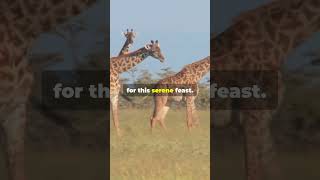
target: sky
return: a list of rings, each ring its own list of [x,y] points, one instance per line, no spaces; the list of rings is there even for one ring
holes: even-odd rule
[[[111,56],[116,56],[120,50],[125,40],[121,32],[132,28],[137,32],[137,36],[133,45],[130,51],[136,50],[142,47],[151,40],[159,40],[162,51],[166,58],[165,62],[161,63],[153,58],[149,57],[138,65],[138,69],[148,69],[150,72],[155,73],[160,72],[161,68],[169,67],[178,72],[185,65],[201,59],[209,55],[210,49],[210,44],[209,40],[210,36],[210,0],[163,0],[159,1],[149,0],[138,0],[134,1],[122,0],[111,0],[111,10],[110,27],[111,33],[110,50]]]

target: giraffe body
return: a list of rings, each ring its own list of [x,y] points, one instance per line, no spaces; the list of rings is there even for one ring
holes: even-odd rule
[[[118,107],[119,102],[119,95],[121,87],[120,78],[120,74],[129,70],[150,56],[154,57],[156,59],[160,60],[160,62],[164,62],[164,57],[161,51],[158,41],[155,42],[151,41],[151,44],[148,44],[144,47],[139,49],[139,50],[123,55],[116,57],[112,57],[110,60],[110,99],[112,112],[112,116],[114,124],[115,127],[118,135],[122,135],[121,134],[119,126]]]
[[[31,0],[27,1],[0,1],[0,78],[2,82],[0,86],[0,133],[5,154],[5,160],[9,174],[8,175],[9,180],[25,180],[24,155],[24,145],[26,121],[26,105],[32,88],[33,76],[27,57],[27,53],[34,39],[42,33],[50,30],[54,27],[65,22],[70,17],[76,16],[82,11],[97,1],[93,0],[82,0],[66,1]]]
[[[156,86],[161,88],[165,88],[169,85],[196,85],[201,78],[207,73],[209,72],[210,68],[210,56],[198,61],[187,65],[179,72],[174,75],[165,78],[159,81]],[[154,111],[152,116],[150,120],[152,130],[155,126],[158,121],[165,130],[166,128],[164,121],[166,115],[170,107],[167,104],[168,100],[171,99],[175,101],[181,101],[183,97],[181,96],[168,96],[163,94],[161,95],[154,95]],[[194,101],[197,96],[186,96],[187,120],[187,126],[190,130],[194,123],[198,123],[199,121]],[[198,90],[197,86],[195,90]]]
[[[258,71],[269,70],[278,72],[279,76],[278,81],[278,100],[281,101],[284,87],[281,77],[280,68],[288,55],[293,50],[320,29],[320,0],[280,0],[274,1],[266,5],[250,11],[241,15],[235,20],[234,24],[225,31],[211,40],[211,55],[213,59],[212,70],[217,71]],[[283,179],[276,161],[274,157],[274,150],[273,143],[269,127],[272,114],[277,110],[240,110],[244,125],[246,166],[246,174],[247,180],[269,180]]]

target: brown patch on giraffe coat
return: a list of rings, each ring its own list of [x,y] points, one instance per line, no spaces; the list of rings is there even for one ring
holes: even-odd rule
[[[272,41],[276,41],[276,30],[270,21],[265,21],[265,24],[264,24],[266,32],[267,32],[269,36]]]
[[[296,28],[304,26],[304,25],[298,15],[292,12],[289,12],[287,15],[287,21],[284,21],[280,26],[281,29],[288,30],[295,30]]]
[[[11,12],[16,16],[12,19],[15,20],[25,17],[24,16],[23,11],[19,3],[16,4],[16,5],[11,8]]]
[[[281,11],[282,10],[278,8],[276,9],[275,10],[271,12],[270,16],[275,23],[280,24],[283,17],[284,17],[284,13],[285,12]]]
[[[290,38],[286,35],[284,33],[280,33],[279,35],[279,39],[278,44],[280,44],[283,51],[286,52],[289,50],[290,46]]]
[[[291,7],[295,10],[297,10],[301,8],[303,4],[303,1],[305,0],[302,0],[298,1],[293,1],[291,5]]]
[[[80,10],[78,6],[74,5],[72,7],[72,14],[76,15],[79,14],[80,14]]]
[[[20,44],[23,44],[23,39],[20,39],[22,38],[16,35],[12,35],[14,36],[11,36],[11,39],[14,45],[18,47],[22,45]]]
[[[45,18],[40,20],[40,25],[42,26],[42,30],[45,31],[46,31],[50,30],[51,20],[50,18]]]
[[[10,73],[6,72],[1,72],[0,70],[0,79],[3,81],[8,81],[12,82],[14,80],[14,76]]]
[[[26,22],[16,22],[14,25],[17,31],[18,30],[19,32],[23,32],[22,33],[26,31],[30,25],[30,23]]]
[[[55,5],[56,5],[60,4],[65,1],[63,0],[51,0],[52,4]]]
[[[46,14],[50,9],[50,8],[47,3],[43,3],[42,7],[40,9],[40,14]]]
[[[61,24],[66,20],[67,16],[67,10],[63,7],[59,7],[54,10],[54,14],[58,14],[60,15],[55,18],[57,19],[55,19],[58,24]]]
[[[320,17],[318,17],[313,21],[315,22],[311,22],[315,25],[314,26],[313,28],[316,30],[320,29]]]
[[[312,0],[311,2],[311,6],[317,7],[320,8],[320,1],[316,0]]]
[[[316,17],[317,14],[318,13],[311,10],[307,7],[306,7],[304,8],[303,9],[303,14],[305,15],[306,19],[311,20],[312,20],[312,18]]]
[[[24,6],[28,12],[29,13],[32,15],[35,15],[38,9],[40,3],[39,3],[36,1],[28,0],[24,0],[23,2]]]

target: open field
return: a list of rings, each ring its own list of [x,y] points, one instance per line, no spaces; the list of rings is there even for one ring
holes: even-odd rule
[[[193,129],[190,134],[186,127],[185,113],[184,109],[180,111],[170,110],[165,121],[169,131],[165,132],[158,126],[152,135],[150,131],[149,120],[152,110],[121,110],[120,119],[120,126],[122,127],[123,135],[122,139],[117,137],[112,124],[111,125],[111,179],[114,180],[210,180],[210,144],[209,111],[199,111],[200,121],[200,127]]]
[[[299,180],[303,179],[314,180],[318,180],[320,176],[319,167],[320,158],[319,153],[319,149],[306,150],[302,147],[301,149],[294,149],[278,152],[277,157],[280,163],[279,167],[281,168],[282,180]],[[213,175],[214,179],[235,180],[245,180],[245,175],[243,159],[243,153],[242,148],[239,144],[233,145],[224,146],[219,143],[222,146],[215,148],[215,161],[213,166],[215,166]]]
[[[99,179],[103,180],[107,179],[105,168],[107,168],[105,158],[106,160],[106,156],[104,151],[98,151],[96,152],[83,149],[69,149],[67,150],[63,150],[46,152],[34,151],[28,151],[26,154],[26,172],[28,179],[33,180],[68,180],[72,179],[83,180],[99,180]],[[0,159],[0,180],[7,180],[6,173],[4,168],[3,155],[1,152]]]
[[[185,115],[185,110],[179,111],[170,110],[166,120],[168,128],[168,132],[163,132],[158,126],[153,134],[150,133],[149,124],[151,110],[121,110],[120,119],[121,126],[124,134],[122,138],[116,137],[113,126],[111,121],[111,180],[145,180],[208,180],[210,175],[209,172],[209,111],[200,111],[201,122],[200,126],[189,133],[186,128]],[[100,180],[110,179],[106,177],[106,161],[108,154],[101,147],[103,143],[96,140],[95,136],[80,142],[83,144],[89,142],[98,144],[96,148],[73,148],[68,146],[61,148],[55,146],[47,149],[42,150],[28,143],[26,155],[27,174],[30,180],[68,180],[72,179],[85,180],[91,179],[96,180]],[[235,180],[244,180],[243,153],[240,141],[232,142],[224,137],[229,134],[227,129],[219,129],[224,133],[214,133],[215,141],[213,154],[215,161],[212,165],[214,168],[214,175],[215,179]],[[284,179],[297,180],[303,179],[314,180],[318,180],[320,176],[319,167],[320,158],[319,153],[319,148],[312,148],[308,150],[303,145],[295,147],[287,147],[280,152],[278,156],[284,175]],[[86,116],[85,120],[78,120],[77,126],[83,131],[98,131],[99,137],[104,133],[102,124],[97,128]],[[3,158],[3,154],[0,152],[0,179],[6,180]],[[102,112],[98,117],[103,116]]]

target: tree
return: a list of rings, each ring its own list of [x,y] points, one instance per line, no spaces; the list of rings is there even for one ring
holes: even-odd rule
[[[162,72],[156,74],[161,78],[159,79],[162,79],[172,75],[176,74],[177,73],[170,68],[171,67],[168,67],[160,69],[161,71]]]

